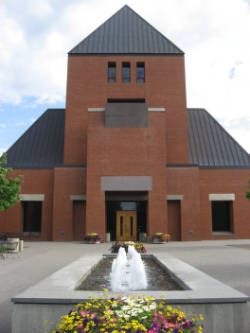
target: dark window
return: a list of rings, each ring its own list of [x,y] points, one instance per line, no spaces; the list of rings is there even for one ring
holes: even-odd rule
[[[144,83],[145,81],[145,64],[141,62],[138,62],[136,65],[136,79],[138,83]]]
[[[108,65],[108,82],[116,82],[116,63],[114,62],[109,62]]]
[[[230,201],[212,201],[212,230],[215,232],[219,231],[232,232],[232,222],[233,218],[232,213],[232,202]]]
[[[126,83],[130,82],[130,63],[128,62],[123,62],[122,65],[122,82]]]
[[[41,232],[41,224],[42,206],[42,202],[40,201],[22,201],[23,215],[23,232]]]
[[[127,99],[118,98],[114,99],[107,99],[107,103],[145,103],[145,99]]]

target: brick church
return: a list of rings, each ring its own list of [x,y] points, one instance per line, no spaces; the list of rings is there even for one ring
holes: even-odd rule
[[[156,232],[165,232],[171,234],[173,240],[184,240],[250,238],[250,202],[244,197],[250,176],[250,156],[205,109],[187,109],[186,102],[184,52],[126,5],[109,19],[69,52],[68,61],[66,109],[48,109],[7,151],[8,165],[14,168],[14,173],[25,175],[20,197],[21,201],[7,211],[0,213],[0,232],[20,233],[27,239],[63,241],[82,240],[87,232],[98,232],[105,241],[105,236],[110,235],[111,240],[138,240],[145,232],[149,238]]]

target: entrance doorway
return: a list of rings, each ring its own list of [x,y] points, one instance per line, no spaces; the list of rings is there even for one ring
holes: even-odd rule
[[[137,237],[137,226],[136,215],[136,211],[117,211],[116,216],[116,239],[119,241],[126,241],[130,240],[135,241]]]
[[[85,231],[85,211],[86,205],[85,201],[73,201],[73,240],[78,241],[83,240]]]
[[[171,236],[171,240],[176,241],[180,241],[181,239],[181,218],[180,201],[175,200],[173,201],[168,201],[168,232]]]

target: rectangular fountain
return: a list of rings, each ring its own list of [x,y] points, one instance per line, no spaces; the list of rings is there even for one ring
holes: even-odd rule
[[[205,319],[204,324],[206,333],[234,333],[239,331],[242,333],[248,333],[247,321],[248,313],[247,301],[249,297],[234,289],[222,283],[189,265],[180,260],[173,257],[168,254],[161,254],[156,256],[148,254],[142,256],[157,263],[177,283],[179,290],[138,290],[118,292],[109,292],[106,296],[102,290],[80,290],[80,286],[91,273],[97,264],[103,260],[102,256],[93,255],[91,257],[83,257],[77,260],[20,294],[11,299],[14,304],[14,308],[12,320],[12,333],[23,333],[48,332],[60,321],[60,317],[70,311],[75,304],[86,300],[90,297],[114,297],[122,294],[129,295],[140,295],[151,296],[158,300],[166,298],[168,303],[177,306],[181,305],[184,312],[202,314]],[[114,257],[114,255],[105,255],[105,257]],[[155,280],[159,277],[156,273]],[[55,324],[48,325],[47,322]]]

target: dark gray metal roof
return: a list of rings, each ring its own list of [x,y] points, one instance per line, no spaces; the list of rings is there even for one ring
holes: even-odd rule
[[[230,167],[234,168],[250,167],[250,159],[249,155],[231,136],[205,109],[188,109],[188,122],[189,136],[190,158],[190,163],[199,165],[201,167],[215,167],[228,168]]]
[[[154,55],[165,54],[181,55],[184,53],[180,49],[164,36],[129,7],[125,5],[109,19],[82,41],[69,52],[69,54],[150,54]]]
[[[250,168],[250,156],[225,130],[205,109],[187,109],[188,121],[189,140],[190,154],[190,165],[195,165],[206,168]],[[7,151],[8,165],[16,169],[44,169],[52,168],[56,166],[63,166],[64,129],[65,109],[48,109]],[[70,165],[75,167],[80,165]],[[83,168],[87,165],[81,165]],[[179,165],[171,165],[177,167]]]
[[[7,166],[9,166],[18,169],[41,169],[52,168],[56,165],[63,163],[64,133],[64,127],[65,109],[48,109],[9,149],[7,152]]]

